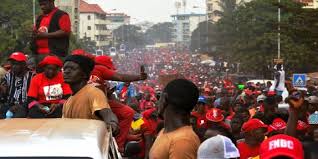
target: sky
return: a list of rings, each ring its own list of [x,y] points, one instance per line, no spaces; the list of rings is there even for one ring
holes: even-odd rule
[[[131,23],[139,23],[144,21],[148,21],[156,23],[161,22],[171,21],[170,15],[176,14],[175,3],[176,0],[86,0],[86,2],[99,4],[106,12],[123,12],[131,16]],[[193,12],[194,13],[205,13],[205,0],[187,0],[187,12],[189,13]],[[182,8],[178,13],[184,12]],[[199,6],[194,8],[193,6]]]

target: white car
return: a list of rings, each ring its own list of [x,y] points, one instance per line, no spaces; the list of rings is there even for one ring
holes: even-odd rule
[[[109,50],[110,56],[116,56],[117,54],[117,52],[115,47],[111,47]]]
[[[55,158],[68,159],[72,158],[97,159],[116,159],[121,158],[117,150],[117,146],[114,141],[110,131],[104,122],[95,120],[73,119],[10,119],[6,120],[0,120],[0,158]]]

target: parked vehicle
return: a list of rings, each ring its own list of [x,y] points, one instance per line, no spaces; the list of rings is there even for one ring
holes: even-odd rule
[[[121,157],[117,150],[117,146],[112,136],[111,131],[104,122],[96,120],[72,119],[9,119],[9,120],[0,120],[0,158],[50,158],[67,159],[72,158],[95,159],[121,159]]]
[[[109,55],[112,56],[116,56],[117,55],[117,51],[115,47],[111,47],[109,50]]]

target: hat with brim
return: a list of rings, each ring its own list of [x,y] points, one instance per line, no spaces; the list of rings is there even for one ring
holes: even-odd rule
[[[256,119],[249,119],[248,121],[243,124],[242,128],[242,132],[247,132],[261,128],[263,128],[267,130],[268,126],[261,121],[262,120]]]
[[[213,108],[207,112],[206,115],[206,119],[213,122],[220,122],[224,120],[224,115],[222,114],[222,110],[221,110],[217,108]]]
[[[267,139],[261,144],[260,151],[260,158],[263,159],[270,159],[275,157],[284,156],[289,157],[293,159],[302,159],[304,158],[303,149],[301,142],[297,139],[291,136],[289,136],[284,134],[280,134],[271,137]]]

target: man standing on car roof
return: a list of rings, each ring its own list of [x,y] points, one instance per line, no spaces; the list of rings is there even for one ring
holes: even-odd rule
[[[42,15],[38,16],[33,33],[33,39],[31,49],[36,57],[36,63],[39,63],[45,56],[49,54],[53,54],[62,57],[66,57],[69,47],[69,39],[71,31],[71,24],[69,15],[65,12],[55,7],[54,0],[38,0],[41,9],[43,13]]]
[[[65,103],[63,107],[63,117],[66,118],[92,119],[99,119],[112,126],[113,132],[115,135],[119,132],[118,125],[118,120],[111,110],[106,97],[105,93],[99,89],[88,83],[90,76],[95,64],[93,60],[87,57],[79,55],[73,55],[66,57],[65,62],[63,67],[64,73],[64,78],[65,82],[69,84],[73,92],[73,94]]]

